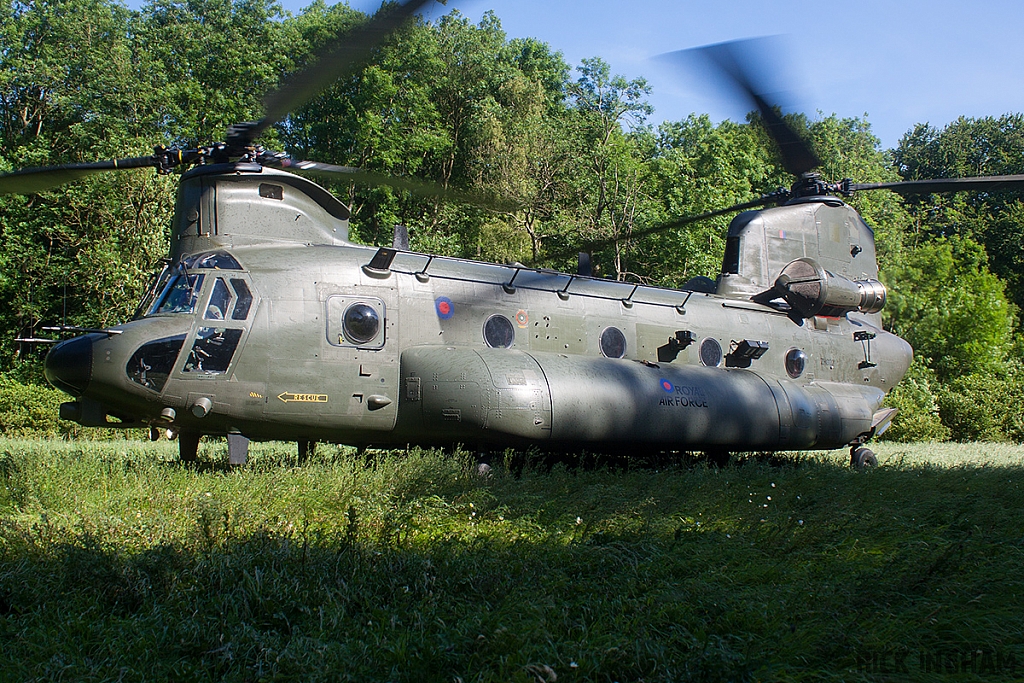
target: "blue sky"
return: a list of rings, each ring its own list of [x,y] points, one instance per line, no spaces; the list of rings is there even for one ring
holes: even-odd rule
[[[694,73],[669,69],[650,60],[658,54],[725,41],[762,36],[780,36],[784,93],[777,98],[786,111],[801,111],[812,117],[834,113],[842,117],[865,116],[885,149],[893,147],[918,122],[941,127],[961,116],[978,117],[1024,112],[1024,3],[1020,0],[868,0],[837,2],[729,0],[718,2],[683,0],[448,0],[448,5],[429,4],[422,14],[433,19],[456,8],[475,22],[488,10],[494,10],[509,37],[535,37],[549,44],[576,67],[584,57],[602,57],[616,73],[631,78],[645,76],[653,89],[649,102],[656,108],[650,123],[681,119],[693,112],[710,114],[716,122],[726,118],[742,121],[748,107],[727,96]],[[352,7],[370,14],[380,7],[381,0],[347,0]],[[286,10],[297,13],[312,0],[279,0]],[[125,0],[130,7],[140,8],[144,0]]]
[[[862,0],[858,2],[773,2],[738,0],[716,3],[691,0],[578,1],[574,0],[449,0],[448,6],[429,5],[424,14],[433,19],[455,8],[475,21],[488,9],[495,11],[509,37],[535,37],[549,44],[575,66],[584,58],[598,56],[611,64],[614,73],[630,77],[645,76],[652,86],[653,122],[682,119],[692,112],[709,113],[715,119],[742,120],[747,107],[728,98],[693,74],[673,72],[649,59],[661,53],[729,40],[768,35],[780,35],[787,72],[786,94],[780,98],[788,110],[800,110],[813,117],[819,113],[866,117],[885,147],[893,147],[914,124],[922,121],[940,127],[962,116],[977,117],[1024,111],[1024,3],[1019,0],[976,0],[972,2],[941,0]],[[380,5],[379,0],[350,0],[351,7],[371,13]],[[283,0],[286,9],[297,13],[309,0]]]

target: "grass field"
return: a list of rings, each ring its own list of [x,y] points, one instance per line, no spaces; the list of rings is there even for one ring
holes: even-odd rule
[[[1024,676],[1024,448],[998,444],[878,445],[879,468],[852,472],[846,452],[789,456],[770,463],[751,458],[720,470],[692,463],[621,462],[584,469],[536,462],[479,475],[469,454],[425,451],[364,457],[322,445],[313,461],[296,468],[292,444],[256,445],[248,466],[228,471],[224,445],[205,446],[197,468],[178,465],[174,443],[0,441],[0,680],[253,681],[265,680],[452,681],[869,681],[898,680],[1001,681]]]

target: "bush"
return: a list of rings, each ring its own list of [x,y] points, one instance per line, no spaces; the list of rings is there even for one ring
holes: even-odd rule
[[[74,422],[59,419],[59,407],[61,403],[69,401],[70,397],[59,390],[45,385],[18,381],[9,375],[0,375],[0,436],[11,438],[34,437],[54,437],[93,440],[122,439],[136,439],[144,437],[144,432],[140,430],[93,428],[83,427]]]
[[[906,376],[886,397],[885,405],[897,408],[898,412],[891,426],[880,438],[884,440],[899,442],[930,441],[944,441],[950,437],[950,431],[942,422],[935,390],[938,385],[935,374],[922,359],[916,357]]]
[[[987,269],[988,258],[983,247],[970,239],[958,237],[927,242],[904,254],[900,262],[889,266],[884,278],[887,283],[899,283],[899,287],[892,287],[885,311],[888,328],[906,339],[914,348],[917,355],[926,359],[943,382],[967,373],[997,373],[1012,349],[1015,309],[1006,299],[1004,283]]]
[[[1024,444],[1024,365],[1019,361],[1012,361],[997,373],[975,373],[954,379],[941,388],[937,396],[942,423],[950,430],[951,439],[958,441],[1012,441]]]
[[[56,389],[40,385],[22,383],[8,377],[0,377],[0,434],[9,437],[42,436],[70,436],[79,429],[76,424],[59,420],[59,404],[69,399],[67,395]]]

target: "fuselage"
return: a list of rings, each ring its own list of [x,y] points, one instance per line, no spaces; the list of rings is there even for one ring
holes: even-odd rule
[[[85,424],[149,425],[202,434],[241,434],[251,439],[325,440],[360,445],[434,444],[551,445],[601,448],[646,443],[668,448],[750,450],[837,448],[871,435],[884,395],[906,372],[912,353],[905,341],[881,329],[877,315],[855,313],[801,319],[786,310],[735,296],[659,288],[535,269],[402,252],[390,254],[349,242],[337,224],[347,218],[332,203],[316,215],[327,200],[302,191],[297,210],[262,181],[288,174],[263,174],[250,184],[212,175],[183,188],[172,265],[135,321],[57,346],[48,359],[48,373],[57,385],[80,398],[64,415]],[[248,211],[252,221],[272,222],[253,240],[227,228],[244,221]],[[286,239],[284,220],[312,225],[313,240]],[[263,206],[269,202],[280,212],[270,220]],[[289,180],[285,195],[306,186]],[[217,219],[203,229],[202,211]]]

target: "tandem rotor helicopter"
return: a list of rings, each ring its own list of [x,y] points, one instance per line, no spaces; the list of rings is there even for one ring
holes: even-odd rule
[[[667,230],[718,215],[740,212],[729,227],[721,275],[677,290],[647,286],[531,267],[479,262],[412,252],[397,238],[394,248],[365,247],[348,241],[349,208],[299,173],[341,176],[353,181],[430,192],[428,185],[337,166],[289,159],[253,144],[258,136],[355,65],[428,0],[410,0],[378,14],[265,100],[262,120],[229,127],[225,142],[195,149],[158,149],[152,156],[22,170],[0,177],[0,193],[35,193],[90,174],[131,168],[188,169],[180,178],[168,260],[130,322],[58,342],[44,360],[46,378],[75,399],[60,406],[60,417],[90,427],[145,428],[177,437],[181,460],[194,460],[202,435],[227,436],[230,463],[245,463],[250,440],[294,440],[302,457],[320,440],[360,446],[451,445],[616,449],[643,445],[660,449],[719,452],[850,448],[852,465],[874,464],[876,458],[863,444],[886,429],[895,411],[882,406],[884,395],[901,380],[912,360],[910,344],[881,328],[886,289],[879,283],[873,231],[842,198],[856,191],[886,189],[905,194],[1024,187],[1024,175],[872,184],[828,183],[812,172],[820,161],[752,85],[728,44],[707,48],[707,55],[753,100],[796,183],[759,199],[651,229]]]

